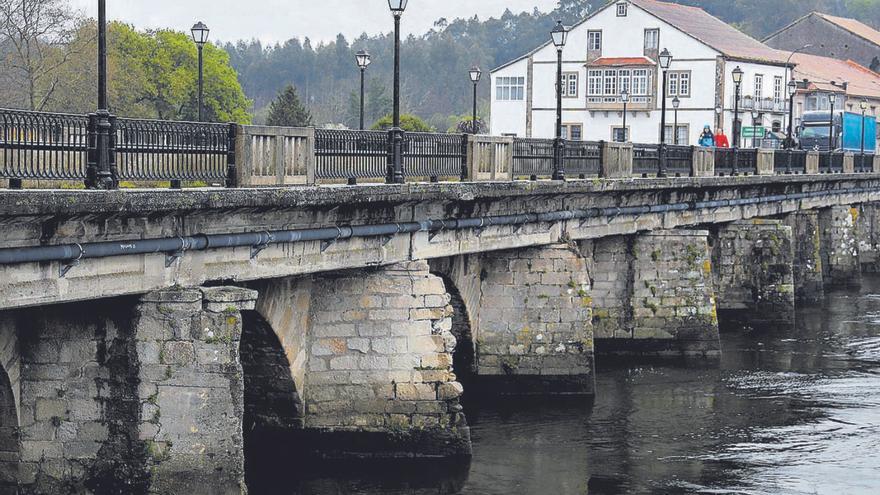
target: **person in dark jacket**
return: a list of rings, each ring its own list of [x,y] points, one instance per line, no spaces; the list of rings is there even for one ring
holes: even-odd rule
[[[699,145],[702,147],[715,147],[715,137],[712,131],[710,125],[705,125],[702,133],[699,138]]]

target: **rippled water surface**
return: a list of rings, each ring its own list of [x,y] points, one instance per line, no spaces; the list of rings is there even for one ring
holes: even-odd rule
[[[731,329],[722,334],[723,354],[720,364],[694,363],[653,364],[616,362],[615,358],[599,359],[597,399],[592,403],[579,400],[509,400],[482,404],[465,402],[474,442],[474,457],[470,466],[434,464],[429,471],[423,465],[337,466],[307,474],[307,479],[284,493],[341,494],[455,493],[472,494],[827,494],[880,494],[880,278],[871,278],[860,292],[834,292],[823,305],[798,311],[798,322],[794,331]]]

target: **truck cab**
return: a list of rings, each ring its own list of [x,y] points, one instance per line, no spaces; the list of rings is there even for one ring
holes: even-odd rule
[[[812,111],[804,113],[797,134],[800,149],[810,151],[840,151],[858,153],[863,149],[865,153],[874,154],[876,147],[876,135],[877,123],[875,117],[862,115],[849,112],[835,112],[833,116],[827,111]]]

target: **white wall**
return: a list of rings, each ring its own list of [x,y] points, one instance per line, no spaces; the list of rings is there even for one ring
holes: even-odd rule
[[[491,118],[490,129],[492,135],[515,134],[522,137],[526,136],[526,122],[527,100],[515,101],[498,101],[496,97],[496,77],[522,77],[526,78],[525,94],[529,92],[527,75],[528,65],[528,59],[523,59],[500,70],[492,73],[490,78],[492,95],[490,105]]]

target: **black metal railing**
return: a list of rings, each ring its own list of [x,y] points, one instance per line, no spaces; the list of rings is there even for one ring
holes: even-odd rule
[[[844,153],[824,152],[819,152],[819,173],[823,174],[838,173],[842,173],[843,171]]]
[[[790,173],[795,174],[805,174],[807,161],[808,152],[800,150],[774,150],[774,169],[775,173],[780,174]]]
[[[687,177],[692,175],[693,168],[694,146],[666,145],[666,152],[667,171],[670,176],[683,177]]]
[[[89,120],[87,116],[0,109],[0,178],[10,179],[12,187],[21,187],[21,179],[36,180],[83,180],[86,176],[88,143],[89,137]]]
[[[758,172],[758,150],[754,148],[736,148],[735,153],[737,164],[737,173],[745,175],[756,175]]]
[[[115,165],[119,180],[134,181],[173,181],[204,182],[210,184],[225,183],[228,177],[230,152],[234,157],[234,126],[223,124],[163,121],[119,118],[111,121],[113,131],[111,135],[111,157],[115,155]]]
[[[757,168],[758,150],[753,148],[715,148],[715,169],[716,175],[723,176],[733,175],[735,173],[739,175],[753,175],[757,174]]]
[[[632,169],[634,175],[646,177],[659,174],[659,160],[660,154],[658,145],[642,144],[633,144],[633,164]]]
[[[535,178],[552,176],[553,169],[554,149],[554,140],[530,138],[514,138],[513,147],[513,174],[514,178],[525,177]]]
[[[467,174],[462,172],[464,166],[466,171],[467,147],[467,136],[462,134],[417,133],[408,131],[405,135],[403,158],[404,173],[406,177],[423,177],[435,181],[442,177],[460,177]]]
[[[873,172],[874,155],[866,153],[864,154],[859,153],[854,156],[854,171],[857,173],[868,173]]]
[[[574,141],[567,141],[564,150],[564,170],[568,176],[581,178],[596,177],[600,175],[604,144],[603,142]]]
[[[317,179],[346,179],[353,183],[358,179],[381,179],[387,175],[387,171],[389,140],[387,132],[373,131],[359,131],[316,129],[315,134],[315,175]]]

